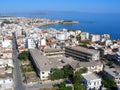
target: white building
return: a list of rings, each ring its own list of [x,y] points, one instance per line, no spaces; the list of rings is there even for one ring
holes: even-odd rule
[[[102,38],[109,39],[110,39],[110,35],[108,34],[104,34],[103,33]]]
[[[92,42],[96,42],[101,40],[101,36],[97,34],[91,34],[90,39]]]
[[[40,40],[40,45],[42,46],[46,46],[46,40],[47,39],[43,38],[41,39]]]
[[[13,79],[8,77],[9,78],[0,78],[0,90],[13,90],[13,86],[14,84]]]
[[[116,61],[120,62],[120,52],[116,52],[114,56],[113,57]]]
[[[0,66],[7,66],[14,67],[13,62],[13,60],[11,59],[0,59]]]
[[[77,71],[81,68],[87,68],[88,72],[98,72],[103,71],[103,65],[99,60],[98,62],[94,61],[86,62],[82,62],[75,60],[71,61],[69,61],[68,64],[72,67],[74,71]],[[71,58],[70,60],[72,60]],[[67,62],[66,60],[65,62]]]
[[[36,46],[34,39],[28,38],[26,42],[26,45],[28,49],[34,49]]]
[[[113,44],[111,40],[106,40],[105,43],[106,46],[109,46]]]
[[[84,84],[87,88],[87,90],[90,90],[95,88],[95,90],[99,90],[101,86],[101,78],[94,73],[89,72],[89,73],[82,74],[83,78]]]
[[[12,40],[5,40],[3,41],[2,42],[2,48],[12,48]]]
[[[64,40],[68,39],[69,35],[69,33],[67,32],[60,32],[56,34],[56,39],[60,40]]]
[[[89,40],[89,33],[85,32],[81,32],[80,35],[80,39],[83,40]]]

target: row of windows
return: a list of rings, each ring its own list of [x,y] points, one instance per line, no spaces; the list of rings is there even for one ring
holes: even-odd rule
[[[94,85],[99,85],[101,83],[99,82],[94,82]],[[89,85],[92,85],[91,81],[90,83],[89,81]]]
[[[10,82],[13,80],[9,79],[9,83]],[[3,84],[4,83],[7,81],[3,80]]]

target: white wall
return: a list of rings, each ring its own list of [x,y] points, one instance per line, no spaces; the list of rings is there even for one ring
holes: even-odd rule
[[[50,73],[50,71],[40,71],[40,79],[43,80],[47,80]]]
[[[100,53],[99,52],[97,53],[92,56],[92,60],[95,61],[96,60],[100,60]]]
[[[95,80],[87,81],[87,86],[88,88],[86,89],[94,88],[99,89],[101,85],[101,79],[97,79]]]
[[[27,48],[30,49],[34,49],[35,47],[35,43],[33,39],[27,39]]]

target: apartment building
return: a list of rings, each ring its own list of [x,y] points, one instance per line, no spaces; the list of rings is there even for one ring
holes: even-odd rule
[[[91,34],[90,37],[90,41],[92,42],[96,42],[101,40],[101,36],[98,34]]]
[[[73,57],[75,59],[82,61],[96,61],[100,59],[100,52],[96,50],[86,48],[78,46],[74,47],[65,47],[65,56],[68,57]]]

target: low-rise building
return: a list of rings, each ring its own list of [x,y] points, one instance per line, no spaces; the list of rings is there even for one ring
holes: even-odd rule
[[[83,78],[84,85],[86,86],[87,90],[96,89],[94,90],[99,90],[102,84],[101,83],[101,78],[94,73],[89,72],[89,73],[82,74]]]
[[[13,62],[13,60],[11,59],[0,59],[0,65],[5,67],[6,66],[14,67]]]
[[[114,79],[118,87],[120,87],[120,69],[118,68],[105,68],[104,70],[106,74],[107,77]]]
[[[98,72],[103,71],[103,64],[100,62],[94,62],[96,61],[88,62],[80,62],[75,60],[69,63],[69,64],[73,69],[73,70],[77,71],[81,68],[87,68],[88,72]]]
[[[36,46],[34,39],[29,38],[28,40],[27,38],[26,45],[29,50],[30,49],[34,49]]]
[[[2,53],[0,57],[0,58],[4,59],[8,59],[6,58],[10,59],[8,58],[12,59],[12,53],[8,53],[10,52],[6,53]]]
[[[14,84],[13,79],[11,77],[7,77],[3,76],[1,77],[0,75],[0,90],[13,90],[14,85],[13,87]]]
[[[101,36],[97,34],[91,34],[90,37],[91,42],[96,42],[101,40]]]

